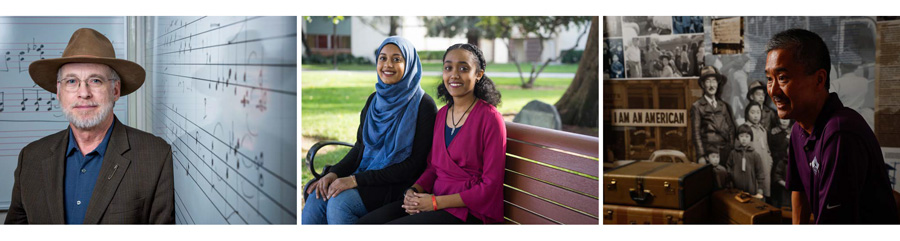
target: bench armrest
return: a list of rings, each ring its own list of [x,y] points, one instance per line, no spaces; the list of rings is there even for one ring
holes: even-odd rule
[[[323,141],[315,144],[311,147],[307,153],[306,161],[309,169],[315,180],[319,179],[322,176],[328,172],[328,170],[331,166],[329,165],[325,166],[320,174],[317,172],[314,165],[314,160],[317,152],[323,147],[330,145],[340,145],[349,147],[353,147],[353,145],[345,142],[335,141]]]

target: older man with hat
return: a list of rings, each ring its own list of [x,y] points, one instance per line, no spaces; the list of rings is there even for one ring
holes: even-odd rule
[[[161,138],[122,124],[113,113],[113,106],[118,98],[133,92],[143,84],[146,71],[134,62],[116,58],[113,46],[105,36],[93,29],[81,28],[73,34],[61,58],[38,60],[29,65],[29,73],[36,84],[46,90],[56,94],[63,112],[69,123],[68,128],[28,144],[19,154],[11,202],[5,223],[10,224],[107,224],[174,223],[174,190],[171,147]]]
[[[732,109],[729,104],[721,99],[721,93],[720,89],[727,81],[726,77],[721,74],[712,66],[708,66],[702,70],[698,83],[703,91],[703,96],[693,103],[690,110],[692,134],[699,163],[706,164],[707,162],[705,158],[706,154],[704,150],[711,147],[715,147],[722,153],[730,153],[733,147],[735,127]],[[728,163],[727,155],[723,155],[721,163]]]

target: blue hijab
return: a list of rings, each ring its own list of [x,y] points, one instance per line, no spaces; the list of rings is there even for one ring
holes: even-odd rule
[[[362,136],[365,147],[363,153],[362,159],[356,173],[372,170],[378,170],[404,160],[410,156],[416,127],[417,117],[420,102],[425,93],[420,86],[422,71],[422,66],[414,46],[406,39],[394,36],[385,39],[376,51],[376,60],[384,45],[391,44],[398,46],[406,62],[405,70],[401,80],[394,84],[386,84],[378,77],[375,95],[371,102],[365,117]]]

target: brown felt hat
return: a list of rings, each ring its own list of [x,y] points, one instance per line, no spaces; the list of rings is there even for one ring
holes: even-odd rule
[[[57,75],[60,67],[65,64],[70,63],[95,63],[104,64],[110,67],[116,71],[120,78],[121,92],[120,96],[125,96],[135,91],[144,83],[145,77],[145,71],[139,64],[123,59],[117,59],[111,41],[98,31],[88,28],[82,28],[75,31],[69,41],[63,53],[61,58],[45,59],[35,61],[30,64],[29,69],[29,73],[35,83],[49,92],[56,93]]]

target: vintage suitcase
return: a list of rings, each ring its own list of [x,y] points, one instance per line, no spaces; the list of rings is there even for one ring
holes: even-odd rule
[[[663,208],[684,210],[710,194],[715,184],[714,176],[711,166],[691,163],[636,162],[605,173],[603,178],[604,184],[604,204],[611,204]]]
[[[782,210],[752,197],[748,193],[741,197],[737,196],[743,192],[737,189],[723,189],[713,192],[711,199],[711,205],[710,216],[714,222],[726,224],[779,224],[783,223]]]
[[[709,198],[705,198],[691,207],[685,210],[632,206],[608,204],[604,204],[603,210],[604,216],[603,221],[604,225],[609,224],[704,224],[709,223]]]

